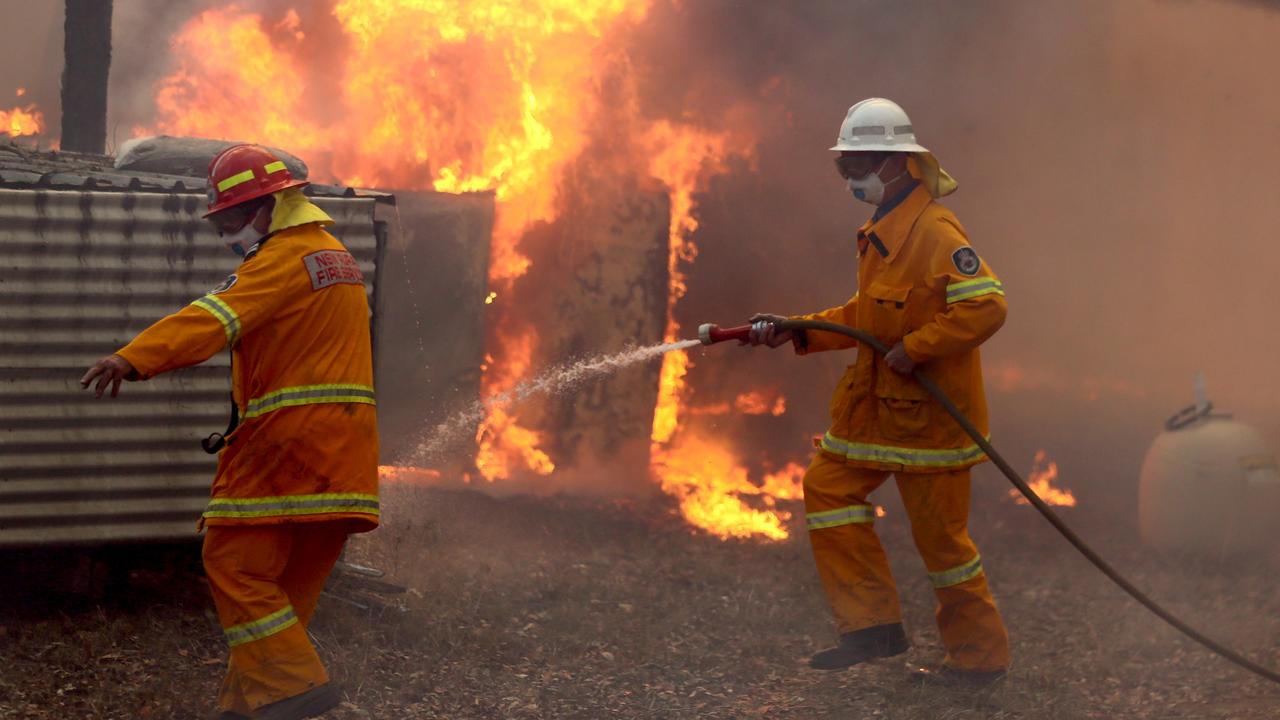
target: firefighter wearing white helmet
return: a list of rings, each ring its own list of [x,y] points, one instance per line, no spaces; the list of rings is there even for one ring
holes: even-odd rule
[[[893,474],[938,603],[937,621],[946,654],[940,668],[916,670],[916,678],[948,684],[986,685],[1004,676],[1010,661],[1007,634],[987,584],[983,563],[967,531],[971,467],[987,458],[912,375],[917,366],[939,384],[985,435],[988,421],[977,347],[1002,326],[1007,308],[1002,283],[971,246],[955,215],[936,200],[956,190],[956,183],[928,149],[918,143],[913,125],[900,105],[874,97],[849,107],[834,147],[837,169],[854,197],[875,207],[873,215],[858,231],[858,292],[845,304],[795,318],[833,322],[871,333],[893,349],[885,356],[860,349],[831,401],[831,423],[804,478],[806,517],[815,561],[840,633],[838,646],[814,654],[810,667],[831,670],[905,652],[908,646],[895,581],[874,529],[875,511],[867,496]],[[754,316],[750,342],[776,347],[791,341],[800,354],[853,348],[854,340],[833,333],[777,331],[778,314]]]
[[[913,125],[904,110],[894,102],[883,98],[869,98],[850,107],[841,126],[836,144],[829,150],[842,152],[837,164],[849,157],[857,158],[859,153],[910,153],[919,166],[919,178],[933,198],[939,198],[950,194],[957,189],[957,182],[942,169],[933,153],[917,143]]]

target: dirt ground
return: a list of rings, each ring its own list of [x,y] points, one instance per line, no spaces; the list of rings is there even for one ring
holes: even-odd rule
[[[1280,688],[1254,678],[1182,639],[1097,574],[1027,508],[989,496],[977,503],[971,525],[1012,637],[1016,665],[1005,683],[979,693],[916,688],[905,679],[905,664],[935,662],[942,656],[932,619],[933,599],[902,515],[891,505],[879,528],[898,577],[913,648],[907,655],[835,673],[812,672],[803,664],[810,653],[832,642],[832,628],[797,518],[792,540],[783,543],[725,542],[689,530],[665,505],[562,499],[492,498],[471,491],[389,490],[385,528],[352,544],[348,558],[379,567],[408,589],[364,610],[335,596],[325,598],[310,631],[347,699],[329,718],[892,718],[906,720],[977,718],[1273,718],[1280,715]],[[226,653],[198,567],[197,547],[114,548],[99,564],[87,563],[84,551],[7,554],[8,578],[0,605],[0,718],[200,718],[209,716]],[[1131,531],[1098,514],[1067,514],[1124,573],[1195,625],[1270,667],[1280,666],[1280,560],[1218,562],[1143,553]],[[333,591],[349,599],[368,598],[369,593],[347,581]],[[79,594],[65,592],[68,576],[79,577]]]

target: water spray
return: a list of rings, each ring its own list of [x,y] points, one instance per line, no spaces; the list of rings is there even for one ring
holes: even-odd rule
[[[1142,605],[1174,628],[1214,653],[1255,674],[1280,685],[1280,674],[1256,663],[1204,635],[1158,604],[1119,573],[1066,524],[1050,506],[1046,504],[952,401],[918,366],[911,375],[931,394],[985,453],[1015,487],[1048,522],[1100,571]],[[785,331],[820,331],[845,335],[881,354],[887,354],[890,350],[881,341],[866,332],[835,323],[809,320],[787,320],[773,323],[777,329]],[[751,325],[723,328],[709,323],[699,326],[699,341],[707,346],[731,340],[748,342]]]

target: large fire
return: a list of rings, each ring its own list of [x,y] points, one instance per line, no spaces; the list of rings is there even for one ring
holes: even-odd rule
[[[1035,456],[1028,484],[1046,504],[1057,506],[1075,506],[1077,501],[1070,489],[1054,487],[1058,477],[1058,468],[1056,462],[1049,460],[1046,451],[1038,450]],[[1030,505],[1029,501],[1016,489],[1009,489],[1009,496],[1015,498],[1018,504]]]
[[[519,246],[529,228],[555,220],[561,209],[558,194],[564,172],[586,154],[606,117],[612,136],[631,139],[609,153],[637,178],[656,178],[667,189],[670,211],[668,269],[670,278],[665,341],[679,340],[682,331],[674,312],[686,289],[684,268],[696,258],[695,196],[732,156],[749,157],[755,141],[746,129],[726,130],[652,117],[640,106],[633,87],[603,91],[609,70],[626,66],[623,40],[647,17],[653,0],[299,0],[291,10],[271,17],[236,4],[207,10],[192,18],[170,43],[178,66],[158,87],[156,121],[136,132],[246,139],[284,147],[308,160],[314,177],[362,186],[460,192],[492,189],[498,207],[490,256],[488,309],[491,329],[480,391],[486,397],[506,391],[534,371],[539,342],[533,319],[521,315],[519,280],[530,273],[533,261]],[[682,351],[664,356],[651,436],[651,472],[662,489],[676,498],[687,521],[720,537],[786,538],[789,513],[776,507],[777,501],[799,499],[801,468],[792,465],[754,481],[729,442],[681,419],[699,411],[685,380],[692,360]],[[522,420],[519,406],[492,410],[478,428],[475,468],[486,481],[495,482],[521,475],[548,475],[557,468],[540,431]],[[733,400],[736,413],[780,416],[786,411],[785,397],[757,392]]]
[[[44,119],[43,114],[33,102],[21,107],[15,107],[10,110],[0,110],[0,134],[7,134],[12,137],[16,137],[40,134],[44,128]],[[19,98],[25,96],[26,92],[25,88],[17,88],[15,95]]]

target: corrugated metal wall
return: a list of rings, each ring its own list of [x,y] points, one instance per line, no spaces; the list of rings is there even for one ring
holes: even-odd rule
[[[126,383],[117,399],[95,400],[77,381],[91,363],[120,347],[146,326],[213,288],[237,267],[237,260],[216,240],[200,217],[204,204],[204,193],[95,192],[0,188],[0,545],[190,537],[207,497],[216,459],[200,450],[199,439],[225,428],[229,409],[228,357],[225,351],[202,366],[173,372],[143,383]],[[374,225],[374,198],[312,198],[338,222],[333,231],[357,258],[373,293],[379,233]]]

